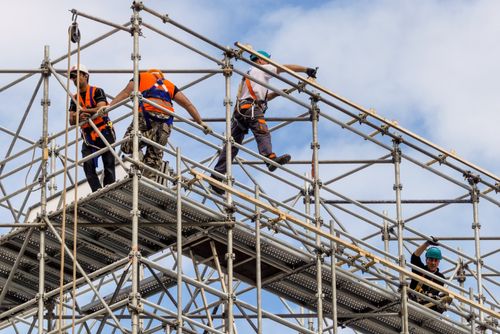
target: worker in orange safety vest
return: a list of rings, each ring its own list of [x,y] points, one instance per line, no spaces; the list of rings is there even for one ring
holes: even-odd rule
[[[107,105],[107,100],[103,89],[101,88],[89,85],[89,73],[85,65],[80,64],[79,67],[75,66],[71,67],[70,72],[70,78],[76,86],[79,85],[79,95],[74,95],[69,108],[70,115],[69,122],[72,126],[76,124],[77,108],[75,101],[78,101],[80,106],[78,119],[80,123],[87,120]],[[81,132],[83,139],[82,150],[81,150],[83,158],[107,146],[88,122],[81,125]],[[90,187],[94,192],[103,187],[102,186],[96,170],[98,166],[98,156],[84,162],[83,166],[86,177]],[[112,123],[106,113],[97,117],[92,120],[102,135],[110,145],[115,142],[115,134]],[[115,182],[115,159],[112,152],[109,150],[100,155],[102,159],[104,172],[103,185],[105,186]]]

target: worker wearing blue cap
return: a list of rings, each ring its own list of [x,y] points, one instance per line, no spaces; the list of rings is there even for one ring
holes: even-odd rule
[[[264,115],[267,109],[267,102],[280,95],[270,91],[265,87],[255,81],[259,81],[268,84],[273,75],[268,73],[279,74],[283,70],[268,63],[267,59],[271,58],[271,55],[265,51],[261,50],[256,52],[259,56],[252,54],[249,59],[260,67],[253,67],[247,72],[249,77],[243,77],[238,94],[231,125],[231,134],[234,140],[237,144],[241,144],[246,134],[251,130],[255,137],[258,147],[259,153],[278,164],[283,165],[289,162],[292,157],[288,154],[284,154],[279,156],[274,153],[272,148],[271,137]],[[282,65],[292,71],[305,73],[311,78],[316,78],[316,73],[317,69],[296,65]],[[225,145],[213,170],[225,175],[227,170],[226,161],[226,149]],[[272,172],[277,169],[276,164],[266,163],[268,170]],[[220,195],[224,194],[224,190],[216,186],[212,185],[212,189]],[[238,147],[232,146],[232,161],[238,153]],[[213,178],[221,181],[221,178],[212,173]],[[264,68],[267,72],[261,69]]]

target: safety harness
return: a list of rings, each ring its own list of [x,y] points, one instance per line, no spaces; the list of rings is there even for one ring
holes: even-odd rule
[[[251,98],[247,98],[242,100],[240,98],[241,92],[241,88],[239,90],[237,98],[236,110],[242,117],[254,119],[255,115],[254,109],[257,104],[265,114],[267,107],[267,91],[265,97],[261,100],[258,99],[256,94],[251,85],[251,81],[247,78],[244,77],[240,86],[241,87],[244,81],[247,88]],[[241,110],[246,110],[251,108],[251,115],[242,114]],[[250,70],[246,73],[249,74]]]
[[[81,127],[82,136],[86,144],[99,149],[99,148],[94,145],[96,141],[99,137],[98,133],[93,129],[89,123],[84,123]],[[95,108],[97,104],[95,101],[94,96],[96,89],[94,86],[89,85],[85,97],[85,102],[79,94],[78,98],[79,102],[84,108]],[[112,129],[112,123],[107,115],[105,115],[96,117],[93,121],[99,131],[101,132],[107,128]]]
[[[162,79],[158,79],[151,87],[141,92],[143,97],[149,99],[157,99],[160,105],[166,102],[172,104],[172,99],[169,92]],[[148,130],[152,128],[151,124],[151,120],[165,123],[168,125],[173,125],[173,116],[166,114],[159,110],[157,111],[147,110],[144,102],[140,101],[140,107]],[[163,105],[167,109],[171,109],[173,108]]]

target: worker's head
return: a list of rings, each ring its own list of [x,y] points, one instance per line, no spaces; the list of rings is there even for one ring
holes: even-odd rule
[[[80,76],[79,78],[80,86],[80,87],[85,86],[88,84],[89,77],[89,73],[87,68],[85,65],[81,64],[79,66],[75,65],[70,68],[70,79],[74,82],[75,86],[77,84],[78,72]]]
[[[146,72],[153,74],[156,78],[157,79],[164,79],[164,76],[162,71],[158,69],[148,69],[148,71]]]
[[[253,55],[250,55],[250,60],[257,63],[261,62],[266,63],[268,62],[266,61],[261,59],[255,55],[251,54]],[[261,50],[260,50],[256,52],[263,56],[269,58],[271,58],[271,56],[268,52]]]
[[[432,247],[428,248],[425,255],[426,257],[426,262],[427,266],[431,272],[435,272],[438,268],[440,260],[442,259],[442,255],[440,249],[436,247]]]

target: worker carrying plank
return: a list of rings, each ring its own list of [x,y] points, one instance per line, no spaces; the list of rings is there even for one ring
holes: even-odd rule
[[[231,134],[236,144],[241,144],[245,136],[250,129],[254,135],[258,146],[259,153],[280,165],[288,163],[292,157],[288,154],[277,156],[272,149],[271,136],[264,115],[267,109],[267,102],[280,95],[274,92],[269,92],[267,88],[243,76],[238,95],[231,123]],[[262,82],[268,84],[270,80],[273,76],[257,67],[253,67],[247,72],[248,76]],[[270,64],[264,59],[262,59],[252,54],[250,60],[274,74],[279,74],[283,70]],[[227,170],[226,161],[226,147],[225,145],[213,170],[225,175]],[[283,66],[293,71],[306,73],[310,78],[316,78],[316,69],[306,67],[298,65],[289,64]],[[238,148],[232,145],[231,150],[231,158],[233,161],[238,152]],[[218,194],[223,195],[225,190],[212,185],[212,189]],[[261,50],[257,52],[268,59],[272,56],[269,53]],[[274,164],[267,163],[268,170],[272,172],[277,168]],[[212,177],[220,181],[223,179],[212,173]]]

